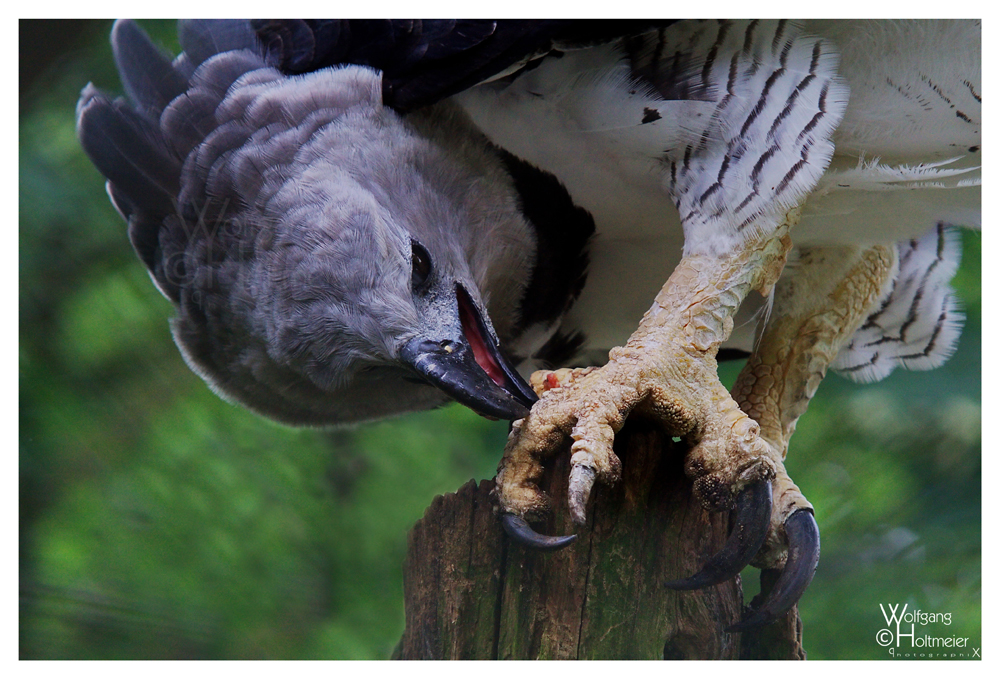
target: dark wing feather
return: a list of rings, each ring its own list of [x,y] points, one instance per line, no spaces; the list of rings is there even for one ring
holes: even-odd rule
[[[260,54],[259,44],[248,23],[242,20],[186,20],[178,22],[178,37],[184,52],[184,57],[192,70],[214,55],[230,51],[246,49]]]
[[[429,105],[557,49],[596,44],[671,23],[666,21],[617,20],[609,21],[550,20],[256,20],[250,22],[271,63],[286,73],[301,73],[344,63],[370,66],[383,72],[383,102],[402,112]]]

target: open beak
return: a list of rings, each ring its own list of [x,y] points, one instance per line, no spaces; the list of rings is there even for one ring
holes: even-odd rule
[[[462,337],[437,340],[418,337],[407,343],[400,352],[403,360],[425,380],[437,387],[459,402],[486,417],[510,420],[524,418],[538,397],[502,353],[485,324],[482,315],[464,288],[458,284],[456,292]]]

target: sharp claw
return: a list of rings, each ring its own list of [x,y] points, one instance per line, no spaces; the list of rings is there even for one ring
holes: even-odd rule
[[[768,624],[783,615],[796,604],[812,580],[818,563],[820,552],[820,539],[819,530],[812,512],[806,509],[799,509],[790,515],[784,524],[788,545],[788,556],[785,566],[763,604],[744,620],[729,627],[727,631],[740,632],[752,627]]]
[[[569,479],[568,503],[572,520],[578,525],[584,525],[586,521],[586,509],[590,494],[595,481],[595,470],[583,465],[572,466]]]
[[[764,479],[751,484],[738,494],[736,501],[736,524],[722,549],[708,561],[699,572],[687,578],[665,583],[668,588],[679,590],[693,590],[718,584],[736,576],[750,561],[760,549],[768,532],[772,503],[772,492],[770,480]]]
[[[524,519],[513,514],[503,513],[501,520],[504,530],[513,541],[525,547],[541,551],[553,551],[564,548],[576,540],[577,535],[557,536],[548,536],[542,535],[533,530]]]

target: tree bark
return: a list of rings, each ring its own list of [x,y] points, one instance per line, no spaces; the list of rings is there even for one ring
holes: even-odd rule
[[[524,549],[506,539],[494,510],[493,481],[469,482],[454,494],[437,497],[411,532],[404,576],[406,628],[393,657],[404,659],[740,659],[741,635],[745,658],[801,658],[801,624],[794,609],[781,621],[751,636],[726,633],[725,628],[741,617],[743,591],[738,577],[714,587],[691,592],[673,592],[662,583],[693,573],[722,546],[728,532],[728,516],[704,512],[681,468],[685,448],[633,417],[615,439],[616,452],[623,461],[623,478],[613,489],[598,485],[592,494],[587,527],[578,528],[571,523],[565,503],[569,455],[562,455],[550,462],[543,485],[554,499],[555,513],[535,529],[550,534],[578,533],[577,541],[560,552],[542,553]]]

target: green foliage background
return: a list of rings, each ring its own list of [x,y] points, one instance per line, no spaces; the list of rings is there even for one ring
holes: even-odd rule
[[[157,293],[127,242],[125,227],[104,196],[102,181],[74,139],[74,106],[80,90],[90,80],[104,89],[120,91],[107,41],[108,23],[22,24],[22,96],[20,114],[20,649],[22,658],[387,658],[403,630],[401,569],[408,529],[435,495],[454,490],[469,479],[493,476],[507,430],[456,406],[353,430],[330,432],[281,428],[220,400],[185,366],[168,333],[169,304]],[[882,383],[859,387],[831,375],[798,427],[787,467],[815,506],[824,542],[820,568],[800,607],[811,658],[887,658],[874,636],[884,626],[878,604],[902,603],[927,612],[952,612],[953,625],[928,629],[935,635],[969,637],[970,646],[981,645],[980,234],[964,232],[965,261],[955,284],[969,317],[957,355],[943,368],[929,373],[896,373]],[[25,55],[34,43],[53,35],[44,69],[29,73]],[[176,50],[172,22],[146,24],[168,49]],[[751,570],[744,574],[748,600],[757,581]]]

